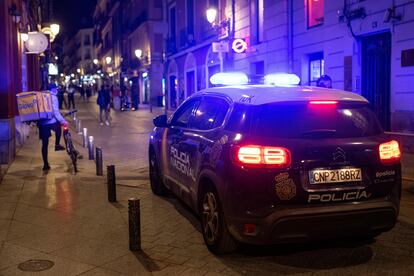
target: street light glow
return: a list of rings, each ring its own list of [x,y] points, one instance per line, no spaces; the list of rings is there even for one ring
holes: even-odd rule
[[[53,35],[56,36],[60,31],[60,25],[58,24],[51,24],[50,27],[50,29]]]
[[[135,51],[135,55],[138,59],[141,58],[142,54],[142,50],[140,49],[136,49]]]
[[[113,59],[109,56],[108,55],[105,59],[107,64],[110,64],[112,60]]]
[[[21,40],[24,42],[25,42],[29,39],[29,35],[26,33],[21,33],[20,36],[21,36]]]
[[[79,67],[77,70],[77,73],[80,73],[81,71],[81,69]]]
[[[99,59],[93,59],[93,63],[96,65],[97,65],[99,61],[97,60]]]
[[[208,22],[211,24],[216,20],[217,12],[218,11],[214,8],[209,8],[208,10],[207,8],[206,14]]]

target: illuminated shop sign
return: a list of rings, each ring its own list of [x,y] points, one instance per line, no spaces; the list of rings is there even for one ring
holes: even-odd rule
[[[234,39],[234,41],[232,43],[232,48],[235,53],[242,53],[246,51],[248,46],[246,41],[245,40],[241,38],[236,38],[238,39]]]

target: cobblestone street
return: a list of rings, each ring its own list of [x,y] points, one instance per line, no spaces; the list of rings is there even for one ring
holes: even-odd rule
[[[79,163],[80,173],[73,175],[69,159],[65,152],[50,151],[51,172],[44,174],[41,169],[40,143],[35,128],[31,133],[31,137],[19,152],[0,185],[0,275],[30,275],[17,267],[20,263],[33,259],[51,260],[55,266],[34,275],[261,275],[290,274],[335,275],[414,275],[414,183],[404,182],[400,220],[393,230],[380,236],[376,240],[365,242],[350,240],[270,247],[242,247],[234,254],[223,256],[213,256],[204,245],[197,216],[173,196],[164,198],[153,195],[149,186],[147,160],[147,137],[152,127],[152,118],[163,111],[155,108],[152,115],[147,108],[134,112],[112,112],[111,127],[98,125],[95,98],[88,104],[78,104],[78,118],[82,120],[82,126],[88,128],[88,134],[94,136],[95,144],[103,148],[104,166],[111,164],[116,166],[118,203],[108,204],[106,190],[106,177],[95,176],[95,163],[87,159],[87,152],[81,145],[81,136],[75,134],[72,123],[72,130],[76,145],[84,157]],[[141,198],[142,252],[134,254],[128,248],[128,201],[130,197]]]

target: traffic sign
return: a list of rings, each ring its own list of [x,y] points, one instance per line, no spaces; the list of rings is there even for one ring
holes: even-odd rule
[[[212,51],[216,53],[230,52],[229,51],[229,44],[227,42],[223,41],[218,41],[220,42],[213,42],[212,45]]]

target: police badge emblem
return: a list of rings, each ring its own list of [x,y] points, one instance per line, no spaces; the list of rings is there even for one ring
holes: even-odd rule
[[[275,178],[276,183],[275,187],[276,189],[276,193],[280,200],[289,200],[296,196],[296,187],[292,179],[290,178],[288,173],[279,173]]]

